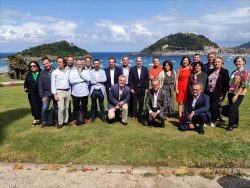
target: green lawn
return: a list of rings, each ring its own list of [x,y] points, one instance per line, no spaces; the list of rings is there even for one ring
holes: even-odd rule
[[[14,81],[12,82],[16,81],[20,81],[21,80],[11,79],[9,76],[5,75],[7,76],[0,75],[0,82],[9,82]]]
[[[39,127],[31,127],[32,118],[30,113],[30,109],[26,95],[23,90],[21,85],[16,87],[0,87],[0,161],[21,162],[38,162],[69,163],[67,162],[90,164],[122,164],[143,165],[164,165],[169,166],[186,165],[192,167],[246,167],[250,168],[250,123],[249,119],[250,109],[250,99],[249,94],[244,100],[240,112],[241,116],[240,123],[240,128],[230,133],[226,132],[224,128],[215,127],[217,128],[205,127],[206,134],[202,136],[193,131],[183,132],[178,131],[177,128],[170,123],[164,128],[145,127],[130,119],[127,127],[121,126],[118,122],[110,125],[97,120],[95,124],[81,126],[63,127],[61,130],[54,127],[47,127],[42,129]],[[174,124],[177,121],[173,119]]]

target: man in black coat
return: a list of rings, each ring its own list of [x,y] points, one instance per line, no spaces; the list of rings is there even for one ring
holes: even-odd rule
[[[142,114],[143,110],[144,101],[145,95],[148,91],[149,85],[149,76],[148,69],[144,66],[142,66],[142,59],[141,57],[137,57],[136,60],[137,64],[136,66],[131,68],[130,70],[129,77],[129,86],[131,90],[132,103],[133,105],[129,108],[132,108],[131,117],[133,118],[137,117],[140,118]],[[139,108],[137,108],[137,104],[139,103]]]
[[[48,117],[48,110],[51,100],[53,100],[53,106],[55,110],[57,107],[57,103],[54,98],[51,92],[51,74],[54,69],[51,65],[51,60],[47,57],[46,56],[42,58],[42,62],[45,70],[41,71],[39,78],[39,94],[42,99],[42,115],[41,113],[42,122],[41,127],[42,127],[46,126],[46,121]]]
[[[122,76],[122,72],[121,68],[115,66],[116,62],[115,58],[111,57],[108,59],[109,67],[105,69],[106,77],[107,77],[106,86],[105,84],[106,88],[107,96],[109,95],[109,91],[112,85],[116,84],[118,83],[118,79],[121,74]]]
[[[199,134],[204,134],[204,124],[209,116],[210,116],[209,107],[209,97],[202,92],[202,86],[198,83],[199,84],[194,84],[192,88],[192,95],[189,96],[188,100],[185,105],[184,113],[186,118],[186,122],[188,125],[190,130],[196,128],[196,124],[198,124],[199,125],[198,130]]]

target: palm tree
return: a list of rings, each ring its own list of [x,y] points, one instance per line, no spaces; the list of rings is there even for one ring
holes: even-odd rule
[[[26,63],[22,58],[15,55],[10,55],[8,56],[9,62],[9,66],[10,72],[12,71],[14,73],[15,79],[24,79],[24,76],[28,70],[28,67]]]

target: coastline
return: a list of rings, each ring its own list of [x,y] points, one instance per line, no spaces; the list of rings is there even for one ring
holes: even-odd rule
[[[134,52],[129,53],[133,56],[161,56],[165,57],[170,56],[191,56],[195,54],[195,53],[199,53],[201,55],[206,55],[208,54],[204,52],[200,52],[194,51],[192,52],[167,52],[169,53],[163,52],[148,53]],[[250,53],[219,53],[216,55],[221,56],[238,56],[236,55],[246,56],[246,57],[250,56]],[[24,60],[29,62],[30,61],[40,61],[42,57],[20,57],[24,59]],[[9,59],[6,57],[2,58],[0,58],[0,63],[7,62],[9,62]],[[53,61],[55,61],[57,57],[58,56],[52,56],[48,55],[49,58]],[[77,56],[79,57],[75,57],[75,59],[82,59],[86,57],[87,56]]]

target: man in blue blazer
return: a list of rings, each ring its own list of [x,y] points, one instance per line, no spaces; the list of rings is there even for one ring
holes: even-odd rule
[[[127,125],[128,109],[128,104],[130,97],[130,89],[126,84],[126,76],[120,74],[118,83],[110,87],[108,99],[109,97],[108,110],[108,118],[109,120],[113,120],[114,119],[116,115],[120,115],[119,111],[120,113],[121,111],[122,118],[121,122],[123,125]]]
[[[129,77],[129,86],[131,91],[132,103],[133,105],[130,107],[132,108],[131,117],[133,118],[137,117],[140,118],[142,114],[143,110],[144,101],[145,95],[148,91],[149,87],[149,76],[148,69],[144,66],[142,66],[142,59],[141,57],[137,57],[136,60],[137,64],[136,66],[131,68],[130,70]],[[137,104],[139,103],[139,108],[137,108]]]
[[[97,110],[97,100],[98,98],[101,112],[101,119],[104,123],[106,119],[105,117],[104,98],[106,92],[105,91],[105,83],[107,79],[106,76],[105,71],[100,69],[100,61],[99,59],[95,59],[94,62],[94,69],[92,69],[89,71],[90,75],[90,87],[91,105],[91,118],[88,123],[95,121]]]
[[[185,109],[184,111],[186,119],[186,123],[188,124],[190,130],[191,129],[195,129],[196,124],[200,125],[199,126],[198,130],[199,134],[204,134],[204,124],[210,115],[209,109],[210,105],[209,97],[203,93],[202,92],[202,86],[199,84],[194,84],[192,87],[192,96],[191,94],[186,104],[185,105]]]
[[[120,67],[117,67],[115,66],[116,62],[115,58],[111,57],[108,60],[109,67],[105,69],[106,76],[107,78],[106,84],[106,88],[107,96],[109,91],[111,87],[111,86],[118,83],[118,79],[121,74],[122,76],[122,71]]]

